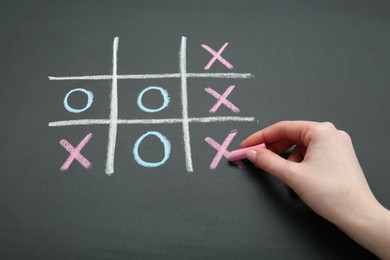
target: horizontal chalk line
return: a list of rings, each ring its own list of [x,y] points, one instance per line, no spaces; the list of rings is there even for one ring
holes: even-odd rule
[[[51,127],[72,126],[89,125],[110,125],[110,119],[81,119],[79,120],[71,120],[50,122],[48,125]],[[199,118],[187,118],[188,122],[193,123],[202,123],[223,122],[233,121],[242,122],[250,122],[256,119],[253,117],[201,117]],[[138,119],[130,120],[118,119],[117,122],[119,124],[167,124],[182,123],[184,119],[176,118],[172,118],[168,119]]]
[[[240,78],[244,79],[253,77],[253,75],[249,73],[188,73],[184,75],[188,78],[235,78],[240,79]],[[120,79],[160,79],[177,78],[181,78],[183,74],[177,73],[173,73],[171,74],[140,74],[120,75],[115,76],[118,80]],[[70,76],[64,77],[48,76],[49,80],[58,80],[56,81],[63,80],[110,80],[114,77],[111,75],[92,75],[90,76]]]

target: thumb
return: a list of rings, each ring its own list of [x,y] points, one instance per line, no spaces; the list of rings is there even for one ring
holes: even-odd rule
[[[271,151],[267,149],[252,149],[248,151],[247,150],[246,155],[247,159],[251,161],[255,166],[267,172],[276,177],[288,185],[288,181],[290,174],[289,170],[291,165],[293,162],[288,161]]]

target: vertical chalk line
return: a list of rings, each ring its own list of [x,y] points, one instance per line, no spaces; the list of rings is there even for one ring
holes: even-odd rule
[[[186,164],[186,168],[188,172],[193,172],[192,157],[191,153],[190,134],[189,129],[188,108],[188,104],[187,81],[187,64],[186,51],[187,37],[182,36],[181,40],[180,51],[179,63],[180,67],[181,89],[182,114],[182,126],[185,154]]]
[[[112,175],[114,171],[114,163],[115,151],[117,131],[118,119],[118,101],[117,80],[118,82],[117,73],[117,57],[119,37],[115,37],[113,43],[113,48],[112,71],[112,84],[111,89],[110,112],[110,121],[109,126],[108,143],[107,150],[106,173],[108,175]]]

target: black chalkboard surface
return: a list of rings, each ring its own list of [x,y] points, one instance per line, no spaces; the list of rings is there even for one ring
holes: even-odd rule
[[[390,112],[390,3],[386,1],[341,0],[307,1],[267,0],[238,1],[0,1],[0,102],[1,106],[0,259],[328,259],[371,258],[375,257],[351,240],[335,227],[312,212],[279,181],[246,163],[232,164],[225,157],[228,152],[239,147],[240,141],[253,132],[280,120],[293,119],[330,121],[351,135],[359,158],[374,193],[385,206],[390,207],[389,173]]]

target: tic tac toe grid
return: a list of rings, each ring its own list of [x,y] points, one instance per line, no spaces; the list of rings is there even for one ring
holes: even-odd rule
[[[209,117],[189,117],[187,83],[187,78],[219,78],[246,79],[254,76],[249,73],[193,73],[187,72],[187,55],[186,57],[187,38],[183,36],[181,40],[179,56],[179,72],[175,73],[153,74],[137,74],[117,75],[118,48],[119,38],[115,37],[113,41],[112,71],[112,75],[65,76],[67,77],[61,77],[49,76],[49,80],[111,80],[110,115],[108,119],[85,119],[58,121],[50,122],[48,126],[53,127],[73,126],[82,125],[104,125],[108,126],[108,135],[107,154],[105,170],[106,174],[109,175],[114,174],[115,151],[118,125],[133,125],[142,124],[146,125],[153,124],[181,124],[185,156],[186,170],[189,172],[194,172],[191,152],[190,129],[190,123],[207,123],[233,121],[250,122],[256,119],[253,117],[227,116],[219,117],[215,116]],[[182,114],[181,118],[151,119],[134,119],[130,120],[118,118],[118,80],[124,80],[161,79],[171,79],[173,78],[180,79],[181,102]],[[234,67],[220,55],[227,44],[227,43],[217,52],[203,43],[202,47],[213,55],[211,59],[204,69],[208,70],[212,65],[217,60],[225,65],[230,70]],[[225,97],[219,95],[220,101]]]

